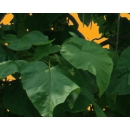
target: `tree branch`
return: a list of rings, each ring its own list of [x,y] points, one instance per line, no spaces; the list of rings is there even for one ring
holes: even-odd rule
[[[113,37],[108,39],[109,40],[104,41],[99,44],[102,46],[104,46],[111,43],[112,42],[116,41],[117,35]],[[123,35],[119,35],[119,40],[127,38],[130,38],[130,33]]]

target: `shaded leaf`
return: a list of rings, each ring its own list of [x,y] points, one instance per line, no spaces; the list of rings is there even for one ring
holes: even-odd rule
[[[119,77],[116,77],[112,76],[112,79],[108,88],[107,93],[109,96],[115,94],[121,95],[125,95],[130,94],[130,86],[128,84],[128,75],[130,74],[127,73]]]
[[[7,84],[9,85],[6,84],[4,92],[2,98],[5,108],[9,109],[12,113],[17,115],[22,116],[28,117],[29,116],[31,117],[36,116],[40,116],[40,115],[29,99],[27,96],[26,92],[23,89],[20,81],[14,80],[16,81],[13,81],[9,83]]]
[[[116,68],[120,70],[121,73],[127,72],[129,70],[130,66],[130,59],[129,61],[130,55],[130,46],[128,47],[122,52],[118,61],[117,64]]]
[[[9,25],[7,25],[1,24],[1,28],[4,32],[5,31],[11,30],[11,26]]]
[[[39,46],[37,47],[35,52],[34,55],[34,60],[39,60],[43,57],[49,54],[55,53],[59,51],[61,49],[59,45],[55,45],[51,46],[49,43],[49,45]]]
[[[81,93],[81,95],[80,93],[76,101],[75,102],[74,106],[71,111],[74,112],[80,112],[86,110],[87,112],[87,107],[91,104],[91,100],[87,98],[84,94]]]
[[[80,70],[80,74],[81,73],[84,80],[85,84],[83,87],[83,88],[87,88],[92,94],[100,92],[99,91],[99,89],[96,82],[96,77],[94,75],[87,71]]]
[[[84,88],[81,93],[80,93],[78,98],[77,99],[73,108],[72,111],[77,112],[84,111],[82,110],[87,110],[87,107],[91,104],[93,104],[94,108],[94,110],[97,116],[102,117],[102,116],[105,117],[106,116],[104,112],[103,111],[94,100],[95,100],[93,94],[92,94],[85,88]]]
[[[26,61],[19,60],[17,61],[10,61],[12,60],[8,61],[2,62],[0,64],[0,78],[4,78],[9,75],[14,74],[16,72],[20,72],[22,68],[22,66],[23,68],[26,63]]]
[[[4,41],[9,41],[17,39],[17,36],[13,34],[7,34],[3,36],[2,35],[2,39],[6,40]]]
[[[8,48],[4,46],[0,46],[0,62],[1,62],[9,60],[16,60],[16,56],[13,51],[8,49]]]
[[[92,101],[92,103],[94,107],[95,112],[98,118],[99,117],[106,117],[105,113],[103,111],[96,103]]]

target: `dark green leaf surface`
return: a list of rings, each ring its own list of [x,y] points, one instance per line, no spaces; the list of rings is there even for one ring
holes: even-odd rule
[[[72,38],[71,38],[65,42],[64,43],[62,47],[61,52],[62,56],[69,62],[78,69],[88,70],[88,71],[96,76],[97,86],[98,84],[99,90],[99,95],[101,96],[107,88],[110,80],[111,74],[113,68],[113,64],[112,59],[111,59],[103,48],[101,48],[101,46],[93,42],[87,41],[83,39],[75,37],[74,37]]]
[[[49,68],[45,63],[38,61],[35,62],[32,62],[25,66],[23,70],[22,71],[22,81],[23,87],[26,91],[28,96],[34,105],[42,116],[53,116],[53,110],[58,104],[63,103],[69,94],[74,90],[80,87],[77,85],[68,78],[59,72],[52,68]]]
[[[75,103],[74,107],[73,107],[72,111],[77,112],[81,111],[86,110],[89,105],[92,104],[93,104],[95,112],[98,117],[105,117],[106,116],[104,112],[103,111],[94,100],[94,97],[85,87],[79,95],[79,97],[78,97],[76,102]]]
[[[94,107],[95,112],[97,116],[98,117],[106,117],[106,116],[102,109],[94,102],[92,102],[92,103]]]
[[[24,91],[22,87],[21,82],[16,80],[17,81],[13,81],[9,83],[7,84],[9,85],[6,85],[4,93],[2,97],[3,102],[5,107],[10,110],[13,114],[15,114],[19,116],[31,117],[36,116],[40,116],[40,115],[36,109],[28,98],[26,92]]]
[[[39,46],[37,47],[34,55],[34,60],[39,60],[43,57],[49,54],[55,53],[59,51],[61,50],[59,49],[61,49],[59,45],[55,45],[51,46],[49,43],[49,45]]]
[[[5,46],[0,46],[0,62],[11,60],[17,60],[17,57],[13,51],[9,49]]]
[[[13,34],[7,34],[3,36],[2,35],[2,39],[3,39],[8,42],[9,41],[17,39],[17,36]]]
[[[14,74],[16,72],[20,72],[22,68],[22,66],[23,68],[26,63],[26,61],[19,60],[17,61],[10,61],[12,60],[8,61],[2,62],[0,64],[0,78],[4,78],[9,75]]]
[[[128,75],[130,74],[126,74],[122,75],[120,78],[116,78],[116,76],[114,79],[114,76],[107,91],[108,94],[111,95],[113,94],[124,95],[130,94],[130,85],[128,83]]]
[[[30,32],[22,37],[21,39],[17,39],[8,41],[9,44],[8,47],[9,48],[13,50],[18,50],[16,51],[21,50],[25,50],[31,48],[32,45],[38,45],[36,46],[40,45],[44,45],[49,44],[54,40],[50,41],[49,42],[48,36],[46,36],[42,33],[39,31],[34,31]]]
[[[118,61],[117,64],[116,68],[120,70],[120,72],[122,72],[123,73],[128,71],[130,67],[130,59],[129,61],[130,57],[130,46],[128,47],[122,52]]]

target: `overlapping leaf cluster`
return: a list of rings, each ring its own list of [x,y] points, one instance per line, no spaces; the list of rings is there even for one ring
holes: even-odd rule
[[[114,40],[110,42],[110,49],[105,49],[93,41],[86,40],[82,34],[78,30],[78,24],[70,14],[44,14],[34,14],[30,17],[29,14],[14,14],[13,24],[12,24],[7,28],[4,24],[0,29],[0,77],[1,81],[0,90],[0,116],[52,116],[101,116],[127,116],[130,102],[129,100],[130,96],[130,69],[129,54],[130,56],[129,38],[125,41],[127,44],[119,46],[118,54],[115,55],[114,48],[115,50],[115,42]],[[117,14],[78,14],[81,21],[88,26],[92,21],[92,20],[100,26],[99,30],[102,35],[112,39],[116,34],[116,30]],[[16,79],[13,81],[8,81],[6,77],[11,74]],[[73,21],[73,25],[68,24],[69,20]],[[121,17],[121,21],[129,21]],[[121,33],[125,33],[121,25]],[[130,32],[128,27],[126,32],[126,33]],[[125,42],[119,41],[123,44]],[[29,32],[26,31],[28,28]]]

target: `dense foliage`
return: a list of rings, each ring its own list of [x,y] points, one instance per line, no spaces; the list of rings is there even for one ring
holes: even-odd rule
[[[0,32],[0,116],[3,117],[17,116],[30,117],[49,116],[60,117],[75,117],[112,116],[130,116],[130,72],[130,45],[129,47],[130,39],[130,22],[127,18],[123,18],[118,14],[90,14],[84,13],[78,15],[83,24],[87,25],[91,24],[92,20],[99,26],[99,32],[102,33],[102,37],[105,37],[109,39],[99,44],[95,43],[94,40],[90,41],[85,40],[84,36],[78,31],[78,23],[70,14],[54,13],[34,13],[31,17],[29,14],[19,13],[13,13],[14,17],[11,25],[1,25]],[[16,79],[12,81],[6,80],[8,75],[12,75]],[[108,50],[101,47],[107,44],[111,45]],[[70,19],[74,25],[68,25]],[[3,14],[0,14],[0,17],[3,18]]]

